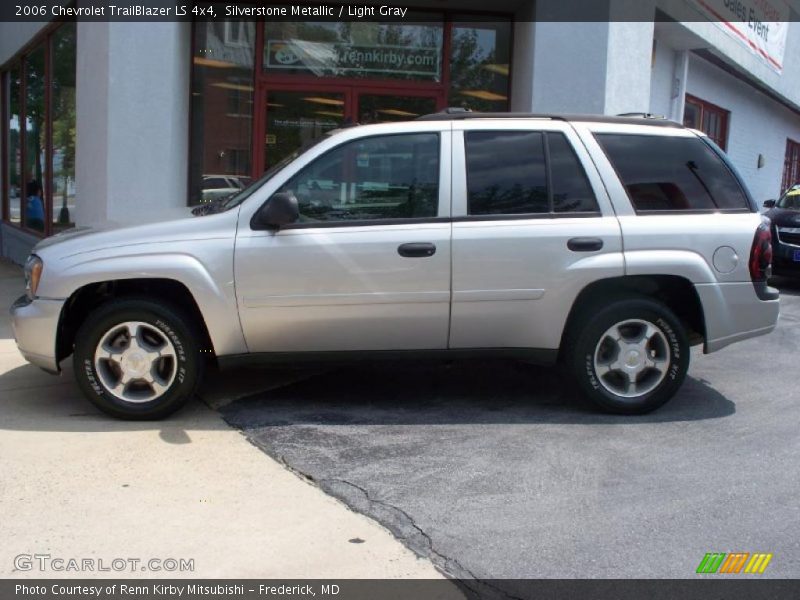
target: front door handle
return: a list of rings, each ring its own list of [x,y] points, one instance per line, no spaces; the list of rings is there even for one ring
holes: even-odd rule
[[[575,237],[577,238],[572,238],[567,242],[567,246],[571,251],[578,252],[588,252],[601,250],[603,247],[603,240],[599,238],[587,237]]]
[[[434,255],[436,251],[436,246],[432,243],[414,242],[416,243],[407,243],[403,244],[398,247],[398,255],[405,257],[429,257]]]

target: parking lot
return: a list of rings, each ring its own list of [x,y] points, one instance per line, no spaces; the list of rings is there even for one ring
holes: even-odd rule
[[[797,363],[800,328],[800,285],[782,280],[782,314],[776,332],[705,356],[695,350],[689,376],[679,395],[659,411],[641,418],[600,415],[567,392],[557,372],[512,362],[463,362],[446,365],[376,364],[329,369],[288,385],[240,399],[220,409],[226,421],[242,430],[258,447],[354,508],[380,521],[408,546],[453,576],[480,578],[690,578],[706,552],[767,552],[775,555],[763,577],[800,578],[800,476],[800,450]]]

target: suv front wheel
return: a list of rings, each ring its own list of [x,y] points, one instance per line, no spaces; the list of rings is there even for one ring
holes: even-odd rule
[[[77,332],[73,360],[76,379],[83,392],[99,409],[117,418],[138,420],[163,418],[182,407],[194,394],[200,384],[202,361],[192,322],[177,309],[145,299],[120,299],[103,304],[88,316]]]
[[[667,306],[647,298],[616,300],[592,316],[584,319],[574,329],[568,343],[568,366],[578,385],[588,398],[605,410],[621,414],[643,414],[660,407],[675,394],[683,382],[689,366],[689,345],[685,330],[680,321]]]

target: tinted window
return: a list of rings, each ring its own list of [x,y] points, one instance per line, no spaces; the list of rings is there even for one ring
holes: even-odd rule
[[[496,132],[475,131],[465,133],[468,198],[468,211],[470,215],[512,214],[549,213],[545,162],[542,132]]]
[[[609,134],[597,134],[597,138],[620,177],[636,210],[641,211],[705,210],[728,209],[750,209],[740,185],[723,162],[708,145],[698,138]]]
[[[292,193],[298,198],[300,222],[372,220],[379,219],[436,217],[438,207],[439,149],[438,134],[423,133],[373,137],[351,141],[340,146],[318,158],[302,170],[278,191]]]
[[[553,203],[553,210],[558,213],[565,212],[599,212],[599,207],[584,170],[571,146],[565,136],[560,133],[548,133],[549,157],[551,176]]]

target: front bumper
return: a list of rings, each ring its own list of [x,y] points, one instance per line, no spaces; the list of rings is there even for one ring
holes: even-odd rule
[[[26,360],[46,371],[56,374],[60,372],[56,356],[56,343],[59,319],[65,301],[38,298],[31,301],[27,296],[22,296],[14,302],[10,310],[12,327],[17,347]]]
[[[797,235],[798,229],[787,228],[773,221],[772,226],[772,245],[773,253],[772,268],[773,274],[781,276],[796,276],[800,275],[800,261],[794,261],[795,253],[800,251],[800,245],[797,245]]]
[[[800,250],[799,247],[773,242],[773,259],[772,263],[773,269],[773,274],[777,275],[795,277],[800,275],[800,261],[794,261],[794,252]]]
[[[775,329],[779,315],[780,303],[776,290],[769,288],[770,292],[775,293],[775,299],[763,300],[758,297],[752,282],[696,284],[695,287],[704,310],[706,334],[704,353],[712,353],[733,343],[769,333]]]

